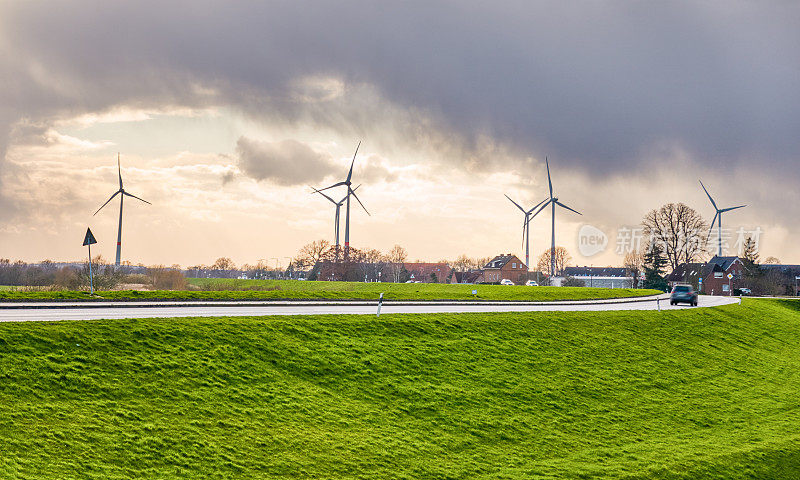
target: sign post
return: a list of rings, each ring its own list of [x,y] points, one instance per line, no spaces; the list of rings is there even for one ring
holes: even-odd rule
[[[733,277],[733,274],[731,273],[730,272],[727,276],[727,277],[729,281],[729,296],[733,296],[732,285],[731,281]]]
[[[93,294],[93,275],[92,268],[91,245],[97,243],[97,242],[90,229],[88,228],[83,242],[83,246],[88,246],[89,264],[90,286],[90,294]]]

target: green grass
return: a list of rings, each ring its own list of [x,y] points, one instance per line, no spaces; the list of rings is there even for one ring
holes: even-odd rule
[[[371,283],[349,282],[321,282],[282,280],[238,280],[216,279],[190,279],[191,285],[202,290],[178,291],[99,291],[95,297],[89,297],[88,292],[68,291],[0,291],[0,301],[67,300],[284,300],[375,300],[383,291],[385,299],[396,300],[498,300],[521,301],[547,301],[620,298],[658,294],[656,290],[632,289],[615,289],[572,287],[541,287],[482,285]],[[478,290],[474,297],[471,290]]]
[[[62,479],[67,478],[352,478],[375,479],[416,478],[486,479],[503,478],[800,478],[800,302],[745,299],[743,306],[658,312],[604,312],[350,316],[127,320],[0,324],[0,478]]]

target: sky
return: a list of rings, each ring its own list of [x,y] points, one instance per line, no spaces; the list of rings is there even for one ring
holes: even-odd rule
[[[94,250],[113,261],[119,203],[115,201],[92,216],[117,188],[116,158],[119,152],[126,191],[151,202],[125,201],[122,257],[133,263],[197,266],[227,255],[238,264],[264,261],[285,266],[303,244],[322,238],[333,241],[334,206],[311,190],[343,180],[359,140],[353,180],[370,215],[356,205],[351,212],[351,245],[386,250],[400,243],[413,259],[436,261],[464,255],[483,257],[509,252],[522,255],[522,215],[503,194],[529,208],[548,196],[544,157],[548,157],[556,196],[582,216],[560,209],[556,215],[556,242],[568,248],[576,265],[620,265],[628,237],[648,211],[669,202],[685,202],[711,221],[715,213],[697,181],[701,179],[721,206],[748,205],[723,217],[732,255],[740,232],[757,232],[761,257],[775,256],[785,263],[799,263],[800,173],[800,3],[787,1],[567,2],[333,2],[77,1],[34,2],[0,1],[0,257],[29,261],[81,259],[84,230],[91,227],[100,244]],[[536,256],[549,246],[550,211],[532,220],[531,250]],[[604,248],[581,248],[586,232],[606,237]]]

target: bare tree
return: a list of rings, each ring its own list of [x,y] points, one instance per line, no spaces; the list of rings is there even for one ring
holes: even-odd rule
[[[482,268],[486,265],[491,261],[493,257],[483,257],[479,258],[473,259],[473,262],[472,267],[478,269]]]
[[[299,251],[295,259],[295,264],[300,268],[311,268],[318,263],[325,253],[330,247],[330,242],[324,239],[320,239],[304,245]]]
[[[651,242],[659,245],[663,250],[665,255],[673,270],[683,263],[689,263],[697,261],[705,255],[706,251],[708,225],[697,211],[682,203],[670,203],[648,213],[643,220],[644,233],[649,236]]]
[[[387,263],[391,264],[391,269],[393,282],[398,283],[400,280],[402,274],[403,266],[408,256],[406,250],[399,245],[396,245],[387,253],[386,258]]]
[[[385,261],[385,257],[378,249],[367,249],[363,251],[364,255],[364,260],[363,269],[369,281],[374,281],[381,280],[384,273],[383,271],[386,263]]]
[[[464,272],[469,270],[475,262],[475,260],[471,258],[464,254],[462,254],[456,258],[456,260],[452,262],[452,267],[455,271],[460,272]]]
[[[557,246],[555,250],[555,267],[556,275],[560,275],[571,260],[571,256],[566,248],[559,246]],[[551,250],[548,248],[544,253],[539,256],[537,264],[537,270],[542,273],[549,274],[551,262],[550,260]]]
[[[634,250],[625,254],[623,265],[633,279],[632,284],[633,288],[638,288],[639,280],[644,264],[644,253],[640,250]]]
[[[214,270],[231,270],[235,269],[235,264],[230,258],[226,257],[219,257],[214,263],[211,268]]]
[[[408,258],[407,252],[404,248],[399,245],[396,245],[387,253],[388,261],[394,263],[404,263]]]
[[[767,264],[780,264],[780,260],[776,257],[772,256],[770,256],[766,258],[764,263]]]

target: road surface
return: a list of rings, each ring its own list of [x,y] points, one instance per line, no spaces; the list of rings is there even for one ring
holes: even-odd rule
[[[291,301],[287,302],[140,302],[88,303],[0,303],[0,322],[113,319],[133,318],[242,316],[352,314],[376,314],[377,301],[369,302],[356,301],[306,302]],[[720,306],[740,302],[737,297],[699,296],[699,307],[690,307],[686,305],[670,306],[668,297],[662,296],[657,304],[655,297],[625,299],[560,302],[418,302],[384,301],[381,314],[406,313],[479,313],[502,312],[570,311],[655,310],[659,308],[666,310]]]

